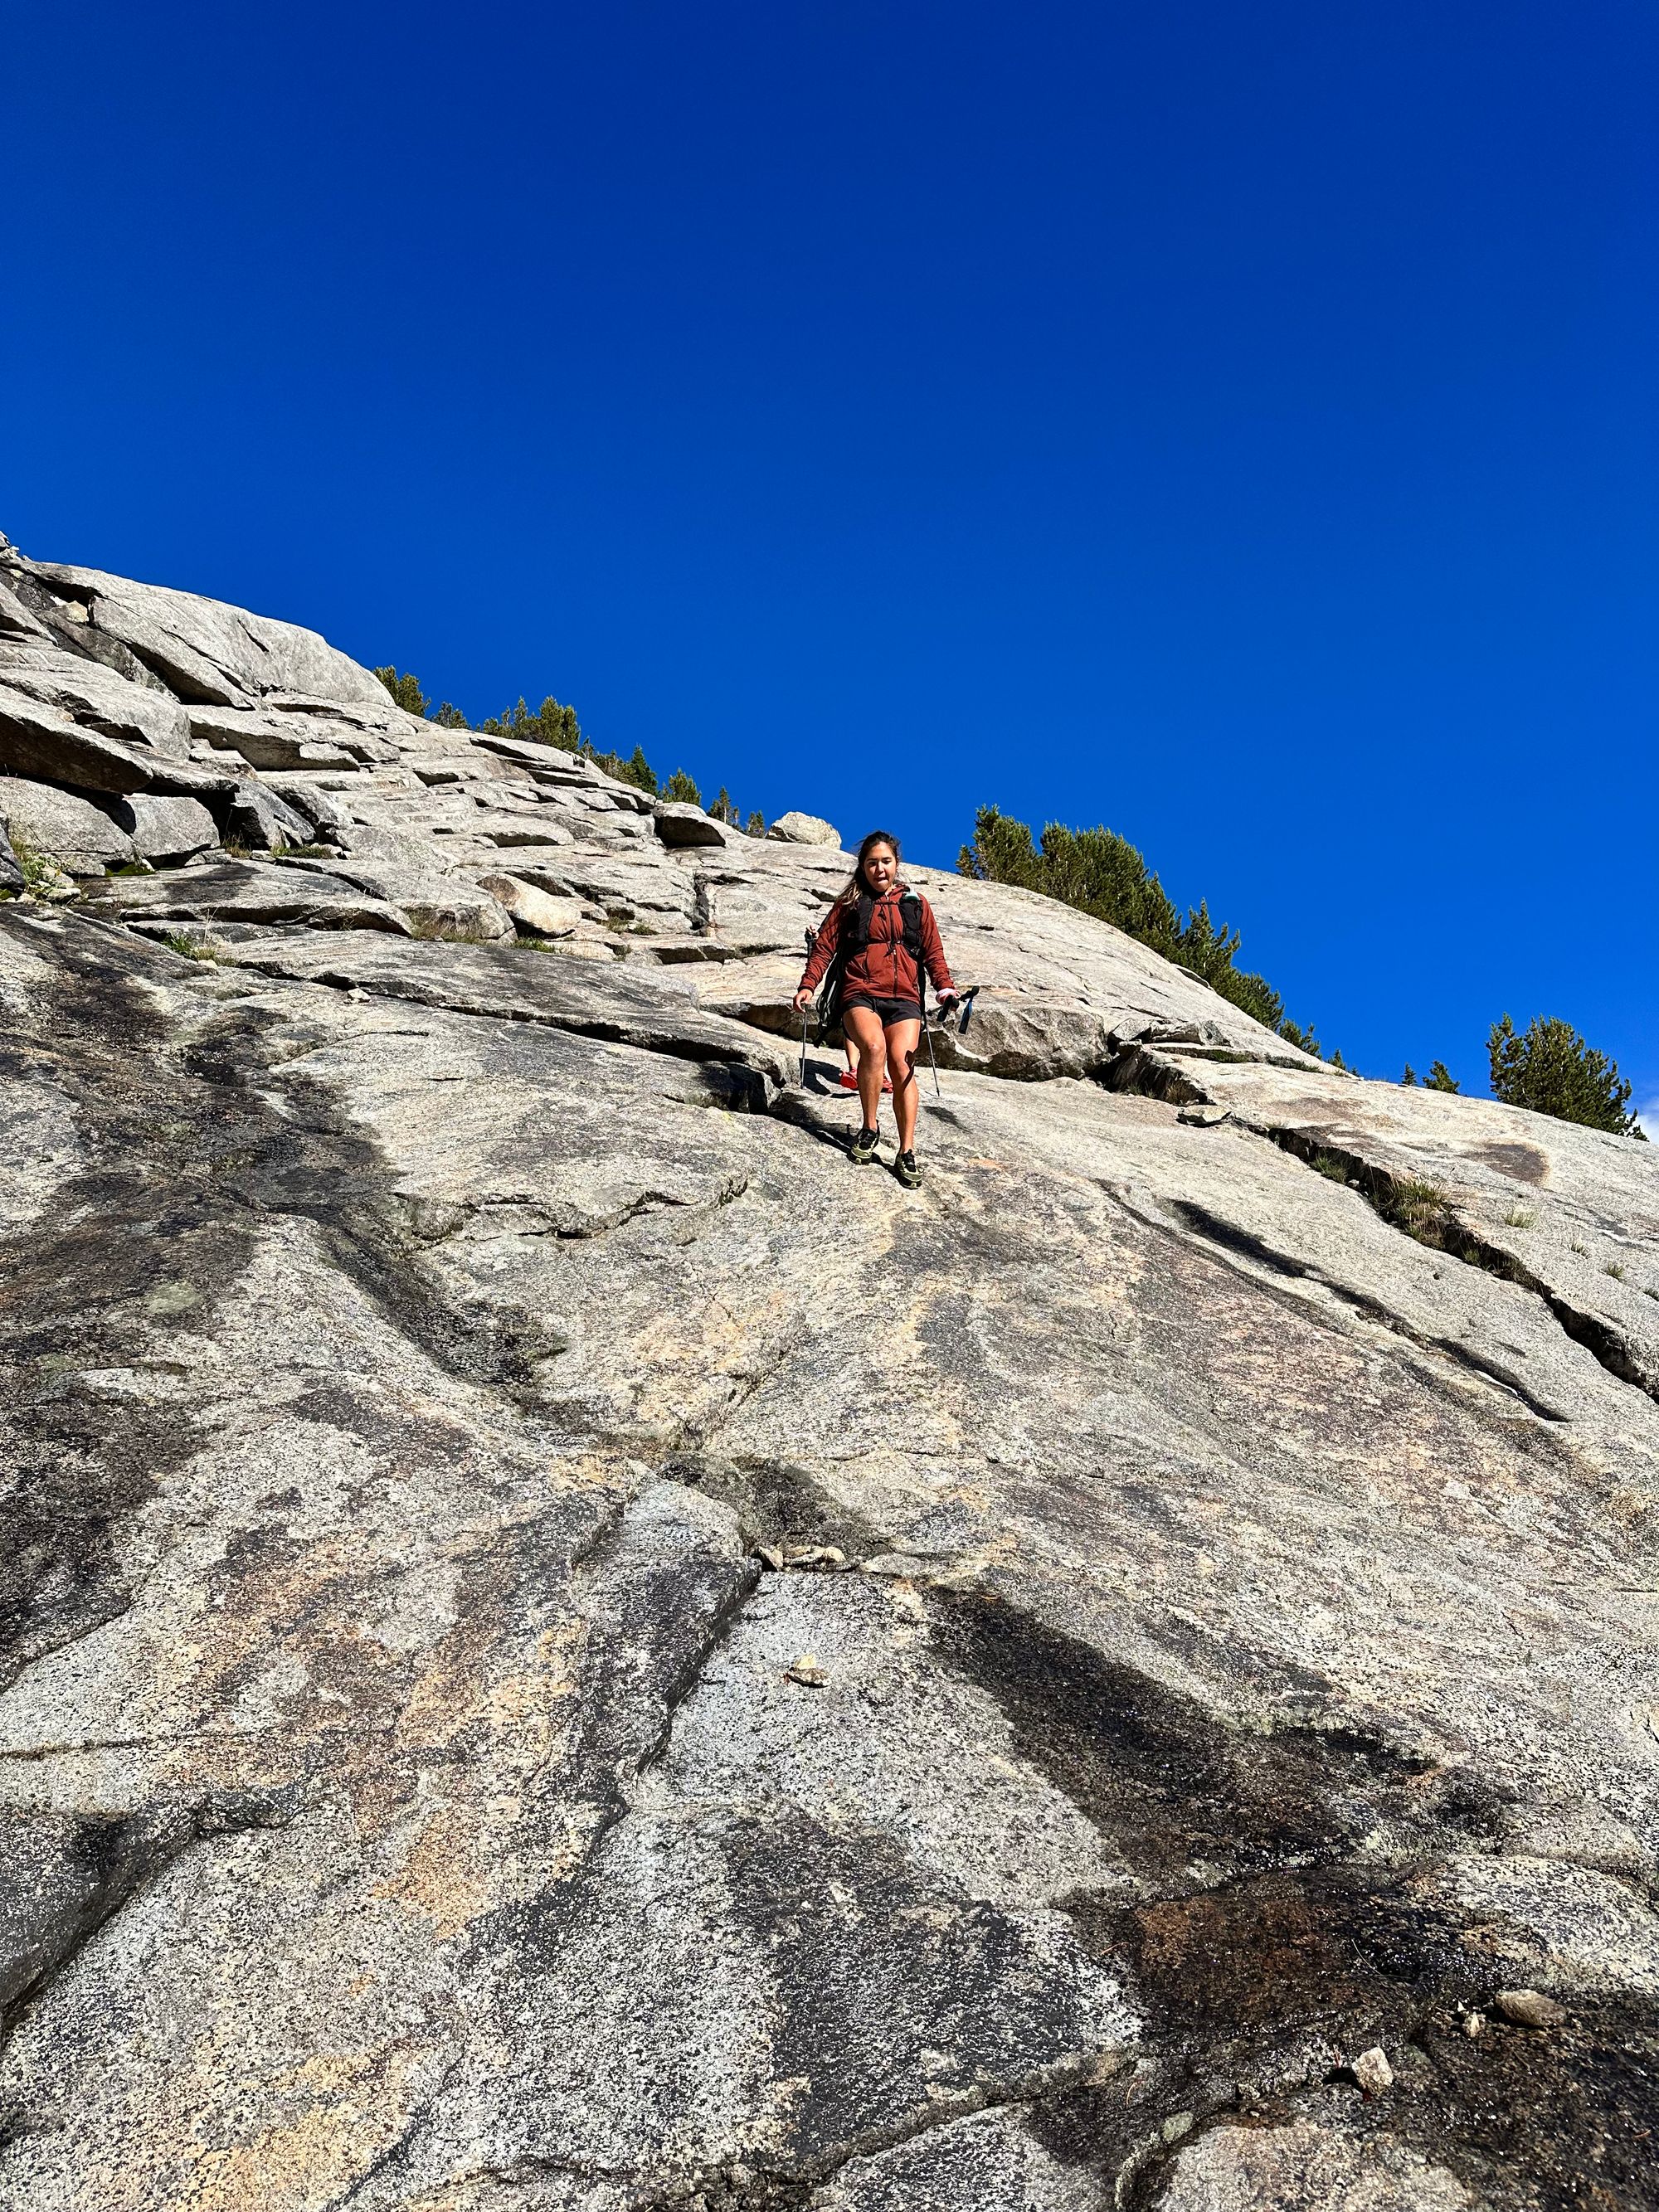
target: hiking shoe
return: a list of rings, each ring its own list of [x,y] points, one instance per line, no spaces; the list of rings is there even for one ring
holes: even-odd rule
[[[898,1153],[894,1162],[893,1172],[901,1183],[908,1188],[918,1188],[921,1181],[921,1173],[912,1150]]]
[[[877,1129],[862,1128],[850,1147],[849,1157],[854,1164],[866,1164],[872,1163],[877,1157],[880,1135]]]
[[[858,1077],[852,1070],[843,1070],[838,1079],[840,1088],[854,1092],[858,1090]],[[884,1078],[882,1087],[884,1095],[890,1095],[892,1091],[892,1084],[890,1078]]]

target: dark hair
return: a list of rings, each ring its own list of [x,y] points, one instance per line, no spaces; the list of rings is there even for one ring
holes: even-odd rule
[[[864,874],[866,862],[873,848],[884,844],[891,848],[896,866],[902,856],[899,840],[889,831],[878,829],[866,833],[859,844],[854,874],[834,902],[839,905],[850,905],[868,888]]]

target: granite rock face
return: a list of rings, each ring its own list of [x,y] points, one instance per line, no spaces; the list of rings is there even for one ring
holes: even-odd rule
[[[93,877],[103,875],[108,867],[131,862],[136,855],[132,838],[111,814],[88,799],[52,786],[13,778],[0,779],[0,823],[14,847],[22,846],[49,855],[70,875]]]
[[[96,728],[31,691],[27,776],[0,774],[0,811],[43,857],[107,863],[70,834],[88,814],[155,866],[0,904],[0,2203],[38,2212],[941,2212],[1653,2204],[1659,2108],[1659,1161],[1650,1149],[1483,1102],[1364,1082],[1304,1057],[1115,931],[1030,895],[918,870],[962,980],[984,987],[969,1035],[939,1034],[941,1098],[926,1081],[921,1193],[846,1163],[858,1110],[789,1012],[803,941],[849,872],[847,853],[654,809],[580,757],[416,721],[312,634],[0,550],[0,635],[95,666]]]

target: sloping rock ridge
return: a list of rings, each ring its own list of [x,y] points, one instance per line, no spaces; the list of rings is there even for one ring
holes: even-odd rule
[[[1036,896],[921,871],[960,976],[983,988],[968,1037],[941,1032],[918,1194],[844,1159],[857,1109],[788,1012],[803,944],[850,865],[805,815],[763,841],[611,781],[582,757],[418,721],[309,631],[0,549],[0,1316],[6,1540],[0,1559],[0,2203],[35,2212],[550,2212],[1466,2207],[1649,2206],[1659,2201],[1659,1161],[1648,1148],[1479,1101],[1366,1083],[1304,1057],[1121,934]]]

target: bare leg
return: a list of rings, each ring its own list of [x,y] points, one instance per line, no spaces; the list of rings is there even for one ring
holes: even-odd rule
[[[919,1091],[915,1071],[915,1057],[920,1043],[921,1024],[913,1019],[894,1024],[884,1030],[886,1057],[893,1084],[893,1100],[900,1152],[913,1150],[919,1105]]]
[[[859,1053],[859,1091],[866,1128],[875,1129],[878,1124],[879,1099],[886,1064],[886,1048],[879,1018],[868,1007],[849,1008],[843,1016],[843,1029]]]

